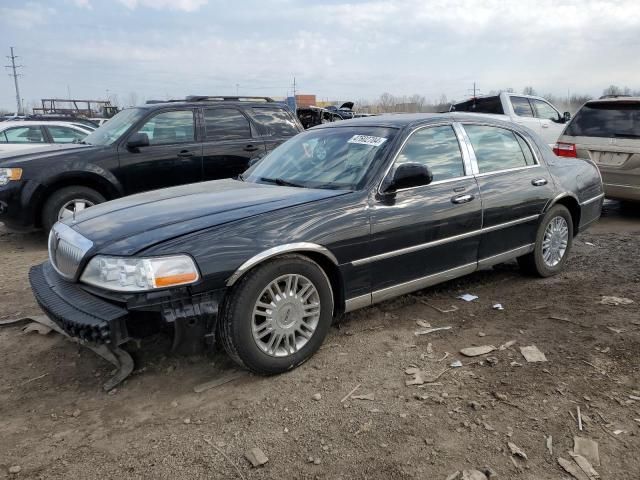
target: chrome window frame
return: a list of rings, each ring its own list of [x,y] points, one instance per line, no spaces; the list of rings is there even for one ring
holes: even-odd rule
[[[464,175],[457,177],[434,181],[426,185],[397,189],[394,193],[400,192],[441,184],[449,183],[465,179],[469,179],[474,177],[473,172],[472,163],[466,146],[460,136],[460,132],[455,127],[455,122],[447,121],[425,124],[417,126],[410,131],[398,148],[389,164],[386,168],[375,190],[378,195],[385,195],[381,188],[391,171],[396,162],[398,157],[408,141],[416,132],[423,129],[446,126],[452,127],[457,139],[462,159],[463,165]]]

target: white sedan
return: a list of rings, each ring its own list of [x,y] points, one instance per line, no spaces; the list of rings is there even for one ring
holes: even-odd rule
[[[39,121],[6,121],[0,123],[0,157],[36,150],[54,147],[58,144],[76,143],[82,140],[93,130],[89,127],[73,122]]]

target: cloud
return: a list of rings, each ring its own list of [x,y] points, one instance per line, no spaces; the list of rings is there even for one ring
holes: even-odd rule
[[[193,12],[198,10],[203,6],[207,4],[209,0],[117,0],[131,10],[133,10],[139,7],[146,7],[158,10],[176,10],[188,12]]]
[[[49,7],[33,2],[26,2],[23,7],[0,7],[0,23],[4,23],[8,26],[24,29],[29,29],[47,23],[56,12],[54,8]]]
[[[90,0],[67,0],[69,1],[77,7],[80,8],[92,9],[92,4],[91,6]]]

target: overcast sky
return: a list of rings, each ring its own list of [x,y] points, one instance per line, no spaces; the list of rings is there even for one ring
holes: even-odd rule
[[[20,80],[22,96],[27,102],[46,97],[101,97],[117,94],[121,103],[126,103],[134,92],[138,100],[203,94],[243,94],[283,96],[291,93],[294,74],[300,93],[316,93],[319,99],[373,99],[386,91],[398,95],[422,94],[433,101],[445,93],[449,99],[466,97],[475,80],[483,92],[511,87],[518,91],[529,84],[538,91],[566,95],[567,91],[597,95],[610,83],[640,89],[640,2],[636,0],[589,1],[515,0],[351,0],[253,0],[229,2],[225,0],[0,0],[0,51],[7,55],[13,45],[24,66]],[[15,108],[15,95],[11,77],[1,76],[0,108]]]

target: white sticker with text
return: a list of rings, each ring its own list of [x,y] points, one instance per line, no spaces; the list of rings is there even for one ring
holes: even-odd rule
[[[369,145],[377,147],[383,144],[387,139],[382,137],[362,135],[354,135],[349,139],[347,143],[351,143]]]

